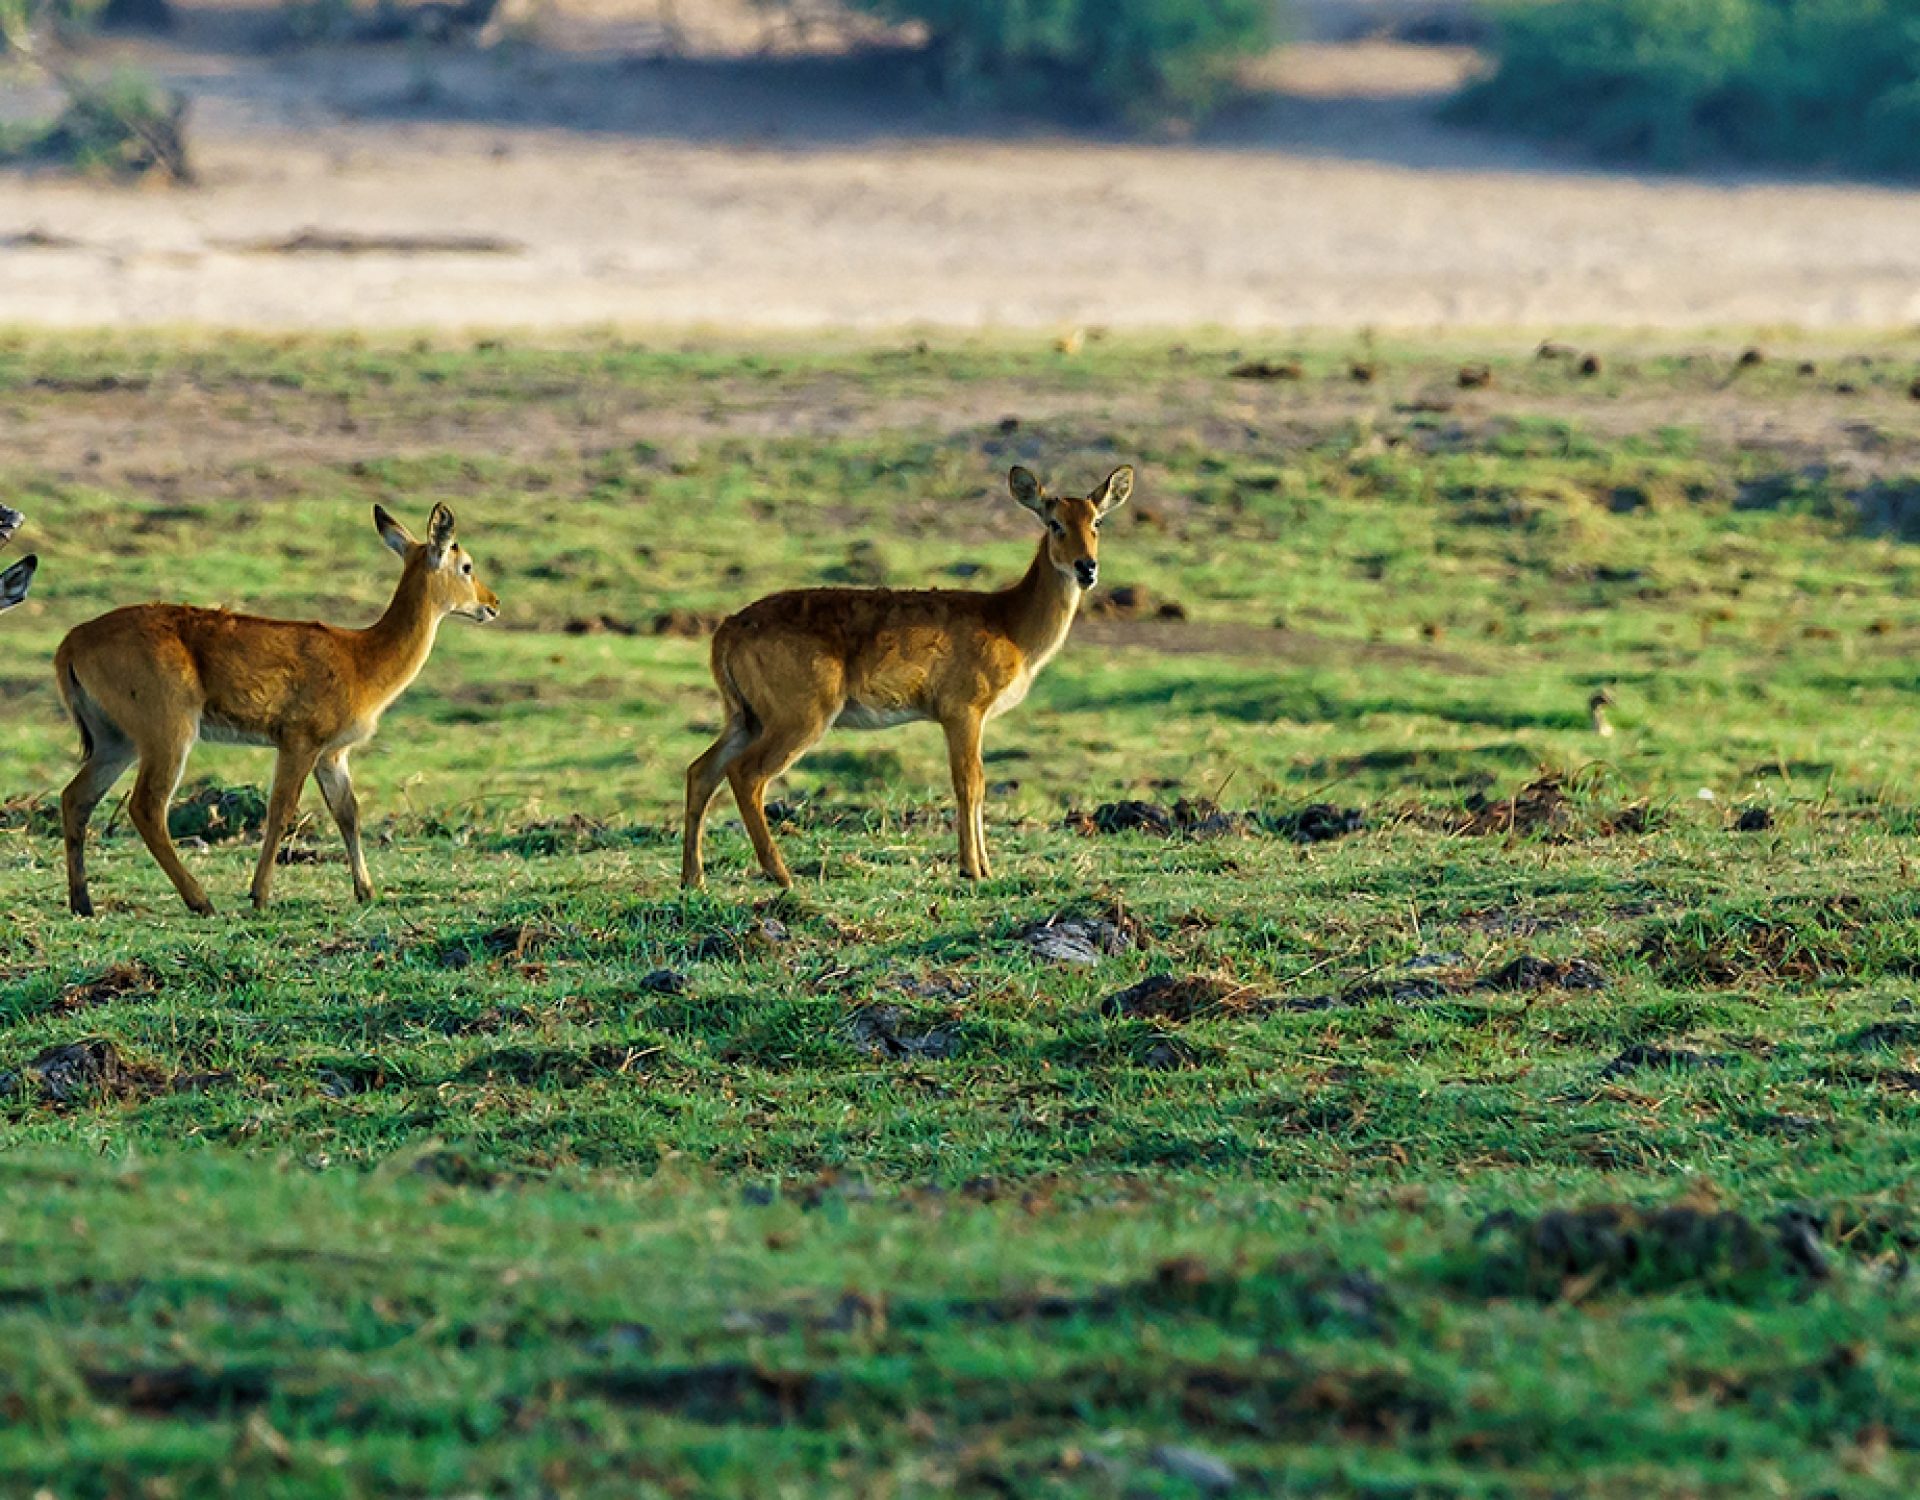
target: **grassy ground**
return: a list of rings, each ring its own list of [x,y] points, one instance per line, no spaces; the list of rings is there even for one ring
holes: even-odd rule
[[[1076,358],[1017,346],[661,349],[60,342],[0,343],[0,484],[45,560],[34,603],[6,617],[0,675],[0,1339],[0,1490],[60,1495],[840,1494],[1895,1495],[1920,1480],[1920,1313],[1905,1277],[1920,1119],[1911,670],[1920,621],[1907,528],[1920,435],[1910,348],[1605,352],[1597,375],[1519,346],[1306,348],[1298,379],[1230,379],[1250,350],[1095,342]],[[269,917],[241,912],[264,755],[203,748],[180,825],[223,916],[191,920],[118,818],[95,856],[96,923],[66,919],[48,807],[73,755],[44,665],[62,629],[108,605],[157,595],[349,620],[372,617],[395,572],[367,517],[376,500],[418,523],[445,499],[508,612],[493,630],[456,625],[359,767],[383,902],[356,911],[328,827],[305,830]],[[738,824],[717,827],[708,895],[675,891],[680,773],[714,726],[698,617],[794,582],[997,580],[1025,565],[1030,525],[1000,488],[1009,462],[1082,486],[1127,459],[1142,487],[1104,540],[1103,573],[1153,601],[1092,620],[989,744],[994,881],[958,884],[936,733],[835,737],[789,778],[782,834],[800,886],[785,898],[752,881]],[[1200,829],[1115,831],[1111,803],[1221,806]],[[1618,733],[1595,734],[1586,702],[1604,686]],[[1492,356],[1491,385],[1461,389],[1457,367]]]

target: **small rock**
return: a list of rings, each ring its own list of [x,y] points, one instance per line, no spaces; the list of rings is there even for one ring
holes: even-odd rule
[[[1775,820],[1770,810],[1761,806],[1751,806],[1741,810],[1733,825],[1736,832],[1752,832],[1767,831],[1773,827]]]
[[[1195,1448],[1175,1445],[1161,1445],[1152,1450],[1150,1457],[1156,1467],[1193,1485],[1205,1494],[1229,1494],[1237,1484],[1236,1472],[1223,1460]]]
[[[1333,840],[1364,830],[1367,825],[1365,814],[1359,809],[1341,808],[1326,803],[1313,803],[1274,818],[1271,825],[1274,832],[1297,843],[1314,843]]]
[[[686,975],[670,968],[659,968],[648,973],[639,980],[637,987],[641,992],[668,995],[683,995],[688,987]]]
[[[1136,831],[1164,837],[1174,833],[1175,821],[1168,808],[1135,799],[1100,805],[1092,815],[1093,827],[1102,834],[1109,834]]]
[[[1294,381],[1302,378],[1303,368],[1299,361],[1290,359],[1279,361],[1263,359],[1251,359],[1235,365],[1228,372],[1230,378],[1260,381]]]
[[[1049,961],[1081,965],[1097,963],[1102,957],[1125,953],[1134,947],[1133,938],[1113,923],[1099,918],[1067,917],[1033,925],[1021,933],[1021,939],[1036,956]]]

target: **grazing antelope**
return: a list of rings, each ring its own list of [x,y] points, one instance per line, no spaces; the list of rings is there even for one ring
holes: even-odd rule
[[[956,798],[961,870],[969,879],[989,876],[983,813],[984,777],[980,746],[984,722],[1020,704],[1040,671],[1062,647],[1084,592],[1096,582],[1099,521],[1127,500],[1133,488],[1133,469],[1123,465],[1086,497],[1049,495],[1029,471],[1015,466],[1008,477],[1011,495],[1047,527],[1035,559],[1020,582],[1002,591],[815,589],[769,595],[722,622],[712,641],[712,667],[727,717],[719,738],[688,770],[682,885],[703,884],[703,823],[722,781],[729,781],[764,873],[785,888],[793,881],[769,830],[764,808],[765,788],[835,725],[872,730],[921,719],[939,723],[945,733]]]
[[[82,739],[85,761],[61,798],[70,906],[80,916],[93,914],[84,866],[88,821],[101,798],[136,758],[140,765],[129,807],[132,822],[190,910],[205,915],[214,910],[200,884],[184,867],[168,831],[167,810],[193,745],[200,740],[276,747],[278,758],[251,896],[256,908],[267,905],[278,847],[296,811],[304,780],[312,773],[343,837],[358,901],[371,900],[373,888],[361,848],[358,809],[347,760],[352,750],[374,736],[381,714],[416,679],[448,614],[486,622],[499,615],[499,600],[475,575],[473,560],[454,539],[455,518],[443,504],[435,506],[425,544],[377,505],[373,517],[382,540],[405,561],[392,602],[376,624],[362,630],[238,615],[222,610],[155,604],[119,609],[73,629],[57,650],[55,666],[59,692]]]
[[[38,563],[37,556],[29,555],[0,573],[0,613],[8,610],[24,601]],[[26,519],[21,513],[6,506],[0,506],[0,546],[4,546]]]

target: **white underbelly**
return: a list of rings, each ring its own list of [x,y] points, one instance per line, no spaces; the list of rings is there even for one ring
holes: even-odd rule
[[[927,717],[920,709],[909,707],[874,707],[849,701],[843,706],[834,722],[836,727],[860,730],[874,730],[890,728],[902,724],[921,720]]]
[[[211,716],[203,716],[199,726],[199,737],[202,741],[218,744],[256,746],[260,747],[271,746],[274,742],[270,736],[257,731],[222,721]]]
[[[1005,688],[989,707],[986,716],[990,720],[1016,707],[1025,699],[1032,685],[1032,675],[1023,673]]]

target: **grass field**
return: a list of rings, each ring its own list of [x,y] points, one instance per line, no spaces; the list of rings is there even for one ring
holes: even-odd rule
[[[1920,1308],[1905,1269],[1919,1237],[1920,1031],[1913,665],[1920,629],[1920,426],[1911,340],[1808,346],[1740,364],[1741,339],[1602,351],[1597,373],[1495,336],[1440,345],[1310,343],[1276,380],[1227,373],[1297,351],[1214,342],[760,346],[0,340],[0,486],[44,560],[34,599],[0,626],[0,1493],[88,1496],[839,1495],[1881,1496],[1920,1485]],[[188,917],[110,801],[97,821],[94,923],[66,918],[52,804],[74,758],[46,665],[61,632],[104,607],[157,596],[353,622],[373,617],[397,573],[368,519],[378,501],[417,526],[443,499],[507,611],[495,628],[450,623],[425,674],[357,764],[380,903],[360,910],[315,794],[268,916],[244,909],[265,753],[203,747],[177,825],[222,915]],[[994,880],[960,884],[938,733],[833,736],[784,783],[781,832],[797,890],[759,884],[737,821],[716,817],[706,894],[676,891],[681,774],[717,723],[700,622],[771,588],[826,581],[989,584],[1025,566],[1032,522],[1003,495],[1009,463],[1082,488],[1127,460],[1141,485],[1102,543],[1105,583],[1145,592],[1093,616],[988,747]],[[1587,702],[1605,688],[1616,734],[1595,733]]]

